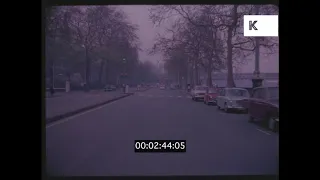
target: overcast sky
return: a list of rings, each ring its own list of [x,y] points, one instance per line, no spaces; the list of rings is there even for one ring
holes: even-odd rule
[[[125,5],[121,7],[127,14],[130,20],[134,24],[138,24],[139,28],[138,34],[141,42],[142,49],[145,50],[149,49],[153,46],[154,42],[157,33],[164,30],[159,27],[155,27],[149,18],[149,10],[148,12],[149,5]],[[260,56],[261,59],[260,64],[260,70],[262,73],[271,72],[279,72],[279,59],[278,61],[279,55],[277,54],[267,57],[263,55]],[[158,60],[161,60],[161,55],[157,55],[151,56],[145,51],[141,51],[139,54],[141,60],[144,61],[148,60],[153,62],[156,64]],[[249,73],[253,72],[254,68],[254,56],[248,57],[249,61],[247,65],[242,66],[241,72],[245,73]]]

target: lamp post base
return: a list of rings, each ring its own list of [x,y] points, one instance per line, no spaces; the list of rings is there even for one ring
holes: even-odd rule
[[[252,80],[253,88],[259,87],[262,86],[263,80],[262,78],[253,78]]]

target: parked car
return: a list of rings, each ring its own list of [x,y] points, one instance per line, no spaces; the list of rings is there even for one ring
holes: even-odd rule
[[[165,88],[165,85],[161,85],[158,87],[162,90],[166,89]]]
[[[139,83],[136,88],[138,90],[142,89],[141,88],[141,85]]]
[[[220,93],[218,93],[216,88],[207,88],[207,91],[204,96],[204,103],[208,105],[212,104],[216,104],[216,99],[219,94]]]
[[[259,87],[254,89],[253,89],[251,98],[242,100],[238,102],[240,104],[248,109],[249,118],[249,122],[252,122],[256,121],[261,123],[273,131],[278,131],[279,125],[279,88],[277,87]]]
[[[250,94],[249,94],[248,90],[241,88],[223,88],[225,89],[221,89],[220,94],[216,99],[217,99],[217,105],[218,109],[222,109],[226,112],[230,112],[228,111],[233,110],[247,111],[247,109],[238,103],[237,102],[244,99],[250,98]]]
[[[207,89],[209,87],[203,86],[195,86],[191,91],[192,100],[198,101],[199,100],[203,100]]]
[[[112,91],[111,85],[106,85],[104,89],[104,91]]]
[[[115,85],[110,85],[112,91],[115,91],[117,88]]]
[[[104,91],[114,91],[118,88],[114,85],[106,85],[104,89]]]
[[[170,84],[170,89],[173,90],[177,89],[177,85],[175,84]]]

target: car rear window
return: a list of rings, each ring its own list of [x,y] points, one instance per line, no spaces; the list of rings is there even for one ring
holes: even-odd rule
[[[198,86],[194,88],[196,89],[194,90],[202,90],[200,91],[205,90],[206,90],[206,87]]]
[[[230,96],[236,96],[249,97],[248,91],[240,89],[230,89],[226,92],[229,92],[227,94]]]

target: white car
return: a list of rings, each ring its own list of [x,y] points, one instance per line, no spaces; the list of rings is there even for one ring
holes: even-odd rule
[[[160,85],[160,89],[163,90],[165,89],[165,85]]]
[[[217,98],[217,105],[218,109],[222,109],[226,112],[229,112],[229,110],[236,110],[247,111],[247,109],[237,103],[237,101],[245,99],[250,98],[250,94],[249,94],[248,90],[241,88],[225,88],[221,90],[220,94]]]
[[[199,100],[203,100],[207,89],[209,87],[203,86],[195,86],[191,91],[192,100],[196,100],[195,101]]]

